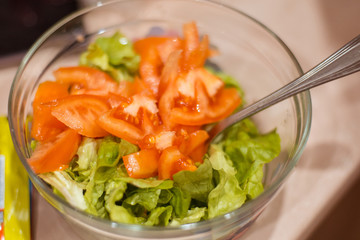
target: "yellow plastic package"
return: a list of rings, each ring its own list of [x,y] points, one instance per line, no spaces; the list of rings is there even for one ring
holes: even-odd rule
[[[1,222],[0,237],[1,240],[28,240],[31,238],[30,229],[30,197],[29,180],[26,171],[17,155],[13,145],[7,119],[6,117],[0,117],[0,224]]]

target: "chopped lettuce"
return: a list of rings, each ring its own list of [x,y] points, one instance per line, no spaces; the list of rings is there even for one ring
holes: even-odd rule
[[[151,211],[149,216],[147,220],[144,224],[144,225],[153,226],[164,226],[168,225],[170,219],[172,215],[172,206],[167,206],[163,207],[160,207],[156,208]]]
[[[202,220],[202,219],[206,219],[207,208],[205,207],[196,207],[187,211],[185,216],[180,218],[178,217],[173,218],[170,224],[170,226],[175,226],[185,224],[198,222]]]
[[[241,122],[236,124],[230,129],[225,132],[224,139],[221,143],[225,153],[229,156],[237,170],[236,177],[243,189],[246,189],[248,198],[252,199],[259,195],[263,191],[262,180],[263,173],[262,169],[264,164],[269,162],[279,155],[280,151],[280,138],[275,130],[265,134],[260,134],[254,124],[250,119],[246,119]]]
[[[210,149],[210,155],[209,160],[212,165],[214,170],[217,171],[219,177],[218,182],[215,188],[209,193],[208,200],[208,217],[211,218],[231,211],[241,206],[245,202],[246,198],[246,192],[240,186],[238,181],[236,177],[236,171],[233,166],[232,162],[227,157],[225,153],[216,145],[212,145]]]
[[[40,174],[39,177],[40,177],[54,188],[54,192],[67,200],[71,204],[79,209],[87,211],[88,209],[88,205],[84,197],[83,192],[83,184],[79,183],[72,179],[68,173],[64,171],[56,171]]]
[[[111,76],[117,81],[127,80],[132,81],[137,72],[140,60],[140,56],[134,51],[131,41],[126,38],[125,36],[118,32],[116,32],[113,36],[109,37],[101,37],[97,38],[95,42],[89,45],[87,51],[83,53],[80,57],[80,65],[84,65],[98,68],[106,72]]]
[[[175,187],[171,189],[172,195],[173,193],[172,200],[171,198],[170,203],[173,207],[174,213],[176,217],[183,218],[188,214],[188,210],[190,206],[191,202],[191,197],[189,192],[183,191],[179,188],[177,187]]]
[[[194,171],[181,171],[173,175],[173,180],[158,180],[157,178],[137,179],[129,177],[122,161],[122,157],[140,150],[137,146],[116,137],[108,136],[101,139],[84,138],[73,161],[68,169],[39,175],[53,187],[55,192],[77,207],[97,216],[123,223],[166,226],[167,225],[175,226],[213,218],[238,208],[247,201],[256,197],[263,191],[262,181],[264,164],[269,162],[280,153],[280,139],[275,130],[265,134],[260,134],[255,125],[250,119],[246,119],[232,127],[224,133],[223,138],[219,143],[211,145],[208,153],[204,158],[204,162]]]
[[[211,163],[207,160],[205,160],[204,163],[199,166],[197,170],[192,172],[190,171],[181,171],[173,175],[174,182],[181,190],[190,194],[191,198],[205,203],[207,202],[208,196],[211,191],[214,187],[213,180],[213,169]]]

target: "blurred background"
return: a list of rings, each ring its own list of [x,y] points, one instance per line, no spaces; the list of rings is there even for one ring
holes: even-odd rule
[[[359,135],[360,93],[360,78],[358,74],[348,78],[346,85],[342,82],[335,82],[312,91],[313,105],[313,124],[308,146],[297,167],[297,172],[292,175],[284,188],[254,226],[242,239],[266,239],[305,240],[360,239],[360,156],[359,151],[360,139]],[[299,1],[277,0],[218,0],[218,2],[230,5],[245,12],[262,22],[275,32],[291,49],[302,67],[306,71],[360,33],[360,0],[307,0]],[[97,1],[53,0],[0,0],[0,26],[2,30],[0,37],[0,70],[3,78],[8,73],[9,80],[1,82],[0,87],[9,87],[16,68],[25,52],[43,32],[60,19],[74,11],[88,5],[95,5]],[[54,214],[45,201],[38,199],[39,204],[33,214],[46,212]],[[47,239],[44,234],[35,230],[34,240]],[[67,227],[60,224],[53,230],[68,231]],[[38,217],[34,225],[46,222],[45,218]],[[0,102],[7,102],[7,96],[0,96]],[[49,224],[62,220],[55,216],[53,222],[49,220]],[[334,105],[339,106],[334,111]],[[282,224],[287,223],[287,228]]]
[[[78,9],[78,3],[74,0],[0,0],[0,25],[3,33],[0,36],[0,56],[8,55],[28,49],[42,33],[60,19],[70,13]]]

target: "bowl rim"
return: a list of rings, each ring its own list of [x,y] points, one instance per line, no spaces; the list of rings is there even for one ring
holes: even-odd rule
[[[27,163],[26,158],[21,150],[17,140],[14,128],[15,122],[11,114],[8,114],[9,121],[9,125],[13,142],[17,153],[28,173],[31,180],[36,182],[46,194],[50,196],[56,203],[61,205],[63,211],[78,214],[82,217],[87,218],[91,218],[96,220],[96,226],[93,227],[103,230],[104,227],[110,229],[122,229],[139,231],[139,229],[149,231],[168,231],[187,230],[201,228],[206,228],[210,226],[217,226],[221,227],[221,222],[230,220],[237,221],[236,216],[243,216],[250,209],[255,209],[250,202],[266,202],[265,199],[276,193],[297,163],[304,149],[310,133],[312,112],[311,96],[308,90],[293,97],[297,110],[304,116],[301,128],[303,133],[298,140],[296,149],[292,154],[292,160],[285,170],[281,177],[254,199],[246,203],[239,208],[227,213],[208,220],[176,226],[172,226],[162,227],[120,223],[94,216],[74,207],[65,200],[52,192],[49,186],[33,172]],[[66,23],[71,20],[95,9],[104,6],[118,3],[136,1],[145,1],[143,0],[113,0],[94,6],[81,9],[67,16],[60,20],[39,37],[35,43],[30,48],[22,60],[16,72],[10,91],[8,105],[8,113],[12,113],[12,98],[14,94],[15,83],[19,80],[22,72],[31,57],[36,51],[46,40],[53,33]],[[298,73],[303,74],[302,68],[295,56],[281,38],[261,22],[242,11],[226,4],[218,2],[214,0],[196,0],[192,1],[184,0],[171,0],[179,2],[196,2],[210,6],[227,9],[248,19],[259,26],[264,30],[271,35],[273,39],[277,41],[289,56]],[[299,101],[304,103],[304,109],[300,109]],[[260,208],[265,207],[265,204],[259,204]],[[163,2],[168,0],[155,0],[158,2]]]

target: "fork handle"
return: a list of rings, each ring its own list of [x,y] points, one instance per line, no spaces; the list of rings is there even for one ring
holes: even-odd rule
[[[209,132],[210,137],[209,139],[210,143],[222,131],[243,119],[249,117],[258,112],[286,99],[299,93],[333,80],[335,80],[356,72],[360,70],[360,34],[337,51],[310,70],[298,78],[265,97],[223,120],[213,127]]]

